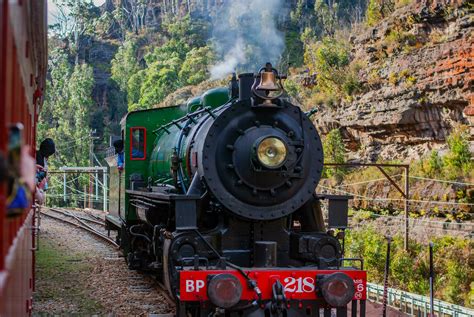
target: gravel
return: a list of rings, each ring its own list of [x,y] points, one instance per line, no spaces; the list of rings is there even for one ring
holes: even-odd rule
[[[153,276],[151,275],[129,270],[123,257],[114,247],[86,232],[80,229],[47,217],[42,216],[41,222],[40,247],[42,242],[50,244],[60,252],[75,257],[72,261],[84,264],[87,269],[78,271],[78,279],[80,286],[80,292],[97,303],[97,310],[95,314],[103,316],[147,316],[151,314],[166,314],[174,312],[174,304],[169,301]],[[51,314],[67,314],[72,313],[81,315],[85,313],[90,314],[90,309],[86,311],[80,311],[81,306],[64,299],[69,297],[66,285],[64,292],[57,294],[46,289],[38,291],[48,294],[53,293],[52,298],[42,298],[35,301],[34,310],[38,315]],[[37,286],[48,288],[48,277],[38,273]],[[77,284],[73,291],[77,292]],[[102,227],[102,232],[106,232]]]

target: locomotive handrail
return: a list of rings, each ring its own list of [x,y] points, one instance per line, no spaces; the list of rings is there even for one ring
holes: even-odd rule
[[[182,117],[172,121],[166,124],[161,126],[154,130],[152,132],[156,135],[162,130],[163,130],[169,134],[170,134],[170,132],[167,127],[171,127],[173,125],[177,125],[178,128],[182,129],[182,127],[178,124],[181,122],[185,120],[189,120],[195,123],[194,117],[205,112],[206,112],[215,119],[215,115],[214,113],[211,109],[211,107],[206,107],[191,113],[189,113]]]
[[[364,266],[364,262],[362,258],[341,258],[340,260],[339,258],[339,263],[341,267],[343,263],[343,262],[350,261],[356,262],[360,262],[360,270],[363,270]]]

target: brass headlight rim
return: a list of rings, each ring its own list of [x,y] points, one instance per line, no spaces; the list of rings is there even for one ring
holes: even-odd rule
[[[260,137],[256,143],[255,149],[255,153],[257,161],[264,167],[270,169],[276,169],[282,167],[286,162],[288,158],[288,147],[287,143],[278,136],[272,135],[267,135],[269,136]],[[275,139],[279,141],[284,147],[284,151],[285,151],[283,159],[279,164],[275,165],[270,165],[265,163],[260,157],[259,153],[259,149],[263,142],[269,139]]]

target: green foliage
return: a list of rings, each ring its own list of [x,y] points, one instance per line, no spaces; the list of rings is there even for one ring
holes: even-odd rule
[[[335,38],[326,37],[320,42],[316,42],[313,47],[315,51],[311,52],[307,52],[309,55],[307,61],[306,59],[307,64],[317,71],[323,72],[327,72],[336,69],[341,69],[349,64],[349,49],[346,43],[333,39]]]
[[[295,81],[291,79],[288,79],[284,81],[284,87],[289,96],[293,97],[294,98],[298,98],[299,96],[299,84],[295,82]]]
[[[288,30],[285,34],[285,50],[283,54],[283,58],[287,58],[286,63],[294,67],[298,67],[302,65],[304,61],[303,59],[304,51],[303,47],[303,43],[300,37],[300,33],[296,31]]]
[[[40,115],[38,127],[38,142],[41,142],[44,138],[49,137],[53,139],[57,145],[57,152],[49,162],[51,169],[56,169],[61,166],[89,166],[89,160],[89,116],[95,104],[91,96],[94,85],[94,80],[92,67],[86,64],[76,65],[73,69],[68,62],[68,56],[62,51],[52,51],[50,55],[51,76],[47,83],[44,106]],[[55,197],[61,189],[57,187],[59,179],[51,179],[51,191],[49,196]],[[81,190],[84,183],[77,179],[73,184],[75,190]]]
[[[370,26],[374,26],[376,24],[382,19],[389,15],[394,9],[395,4],[393,0],[369,0],[366,13],[367,24]]]
[[[393,51],[398,49],[403,49],[408,52],[410,51],[410,47],[416,46],[417,42],[417,38],[414,34],[410,33],[404,29],[407,25],[395,25],[385,37],[384,40],[385,45],[389,46],[389,51]]]
[[[433,177],[436,175],[438,175],[441,171],[443,164],[441,159],[438,153],[438,151],[434,150],[430,153],[430,155],[427,161],[426,160],[426,165],[423,166],[425,171],[428,176]]]
[[[443,161],[447,168],[454,171],[458,170],[467,171],[472,167],[471,159],[472,155],[470,151],[469,142],[469,138],[470,136],[468,127],[464,125],[458,125],[451,133],[446,140],[449,148],[449,153],[444,157]]]
[[[209,31],[209,24],[204,20],[196,19],[192,19],[189,14],[183,17],[165,20],[163,26],[167,33],[170,39],[181,39],[186,42],[187,46],[192,47],[201,47],[206,45],[206,39],[208,35]]]
[[[49,25],[49,28],[52,33],[62,38],[68,37],[76,43],[78,39],[74,35],[81,35],[85,34],[92,35],[96,32],[95,27],[96,21],[99,17],[99,11],[91,1],[83,0],[53,0],[53,3],[56,5],[57,9],[56,23]]]
[[[351,64],[349,47],[346,42],[337,40],[326,36],[322,41],[314,42],[309,43],[306,47],[304,56],[305,62],[311,73],[316,74],[317,80],[316,88],[318,92],[341,99],[344,98],[348,99],[354,94],[358,92],[361,88],[358,77],[358,72],[362,66],[355,60]]]
[[[179,76],[181,83],[189,85],[194,85],[199,83],[205,80],[209,77],[208,70],[208,65],[212,64],[214,60],[214,54],[212,50],[209,46],[206,46],[198,48],[193,48],[188,52],[179,72]]]
[[[304,9],[304,0],[298,0],[295,9],[290,12],[290,20],[293,24],[297,24],[301,23],[305,10]]]
[[[137,51],[136,42],[132,38],[128,38],[130,39],[125,40],[118,50],[115,56],[111,62],[111,78],[116,81],[118,85],[122,91],[127,91],[129,79],[140,70],[136,55],[137,54],[136,49]]]
[[[337,2],[330,2],[328,3],[324,0],[316,0],[314,8],[315,12],[316,19],[323,31],[322,35],[333,36],[335,32],[338,23],[338,19],[337,15],[339,6]]]
[[[214,54],[211,47],[207,46],[205,42],[205,36],[207,36],[207,24],[201,20],[193,19],[188,15],[180,19],[167,19],[163,22],[164,34],[167,39],[163,44],[155,47],[144,56],[146,65],[142,70],[137,60],[137,52],[136,41],[132,38],[127,39],[119,49],[113,61],[112,72],[112,77],[117,83],[122,91],[126,91],[129,111],[150,108],[162,101],[167,95],[184,85],[195,85],[208,78],[208,66],[214,61]]]
[[[164,99],[167,95],[175,90],[180,86],[178,73],[182,62],[178,56],[174,55],[167,59],[163,60],[159,60],[151,64],[145,71],[145,75],[140,90],[139,109],[144,109],[153,107],[156,104]],[[136,109],[128,109],[131,110],[138,110]]]
[[[324,157],[326,162],[337,163],[344,163],[345,159],[345,147],[343,142],[341,133],[340,133],[339,129],[332,129],[326,136],[323,143]],[[331,168],[329,169],[325,169],[325,175],[329,177],[334,176],[340,176],[344,173],[344,169],[340,168]]]
[[[413,166],[411,173],[415,175],[435,178],[448,179],[464,179],[468,180],[473,177],[473,173],[474,165],[471,160],[472,156],[469,145],[469,131],[467,126],[459,125],[453,129],[452,133],[447,137],[448,151],[442,158],[437,151],[432,151],[429,156],[421,160]]]
[[[470,269],[471,265],[470,261],[474,255],[473,251],[474,243],[468,239],[449,236],[433,238],[434,247],[435,287],[435,297],[453,303],[472,307],[474,303],[469,300],[473,291],[471,283],[474,277],[474,271]],[[403,245],[403,236],[395,235],[392,240],[391,251],[391,267],[389,279],[389,285],[392,287],[423,295],[428,295],[429,289],[429,272],[428,245],[411,240],[409,252],[405,251]],[[375,226],[368,226],[361,230],[351,230],[346,233],[346,257],[362,257],[368,273],[368,277],[371,282],[383,283],[383,276],[387,241],[380,233]]]
[[[141,91],[141,87],[143,80],[143,79],[146,75],[146,71],[144,70],[140,70],[140,71],[130,77],[130,78],[127,85],[127,97],[128,99],[129,111],[136,110],[140,108],[139,101],[140,101]]]
[[[345,151],[344,142],[343,144],[342,136],[339,129],[332,129],[326,136],[324,140],[324,149],[325,157],[329,162],[334,163],[344,163]]]

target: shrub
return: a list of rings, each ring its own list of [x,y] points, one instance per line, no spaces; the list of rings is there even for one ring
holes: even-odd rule
[[[346,42],[338,40],[334,38],[326,37],[321,41],[308,43],[305,48],[304,60],[311,73],[316,75],[316,86],[317,91],[326,94],[336,96],[340,99],[349,97],[361,89],[358,77],[358,73],[362,66],[359,62],[355,61],[351,63],[349,46]]]
[[[399,78],[397,73],[390,73],[389,76],[389,83],[395,86],[399,83],[398,82]]]
[[[369,0],[367,7],[366,13],[367,23],[369,26],[373,26],[379,22],[382,19],[388,15],[393,11],[394,7],[394,2],[391,0]]]
[[[441,172],[443,165],[442,161],[437,150],[432,150],[428,159],[424,165],[424,170],[426,173],[426,175],[432,177],[439,174]]]
[[[413,76],[409,76],[405,78],[405,83],[410,87],[414,85],[417,81],[416,77]]]
[[[470,164],[472,154],[469,147],[469,131],[467,126],[463,125],[458,125],[447,138],[447,143],[449,148],[449,152],[444,158],[444,164],[449,168],[455,169],[459,169],[468,168]]]
[[[444,236],[433,239],[434,247],[434,258],[436,298],[458,304],[472,307],[474,294],[473,285],[474,272],[471,268],[474,255],[473,249],[474,243],[467,238],[462,238],[450,236]],[[389,278],[389,284],[393,287],[427,296],[429,291],[429,269],[428,246],[410,239],[410,251],[404,251],[402,236],[398,234],[393,237],[391,248],[391,266]],[[368,226],[361,230],[348,230],[346,237],[346,257],[363,257],[369,281],[379,283],[383,281],[384,268],[387,242],[377,227],[373,226]]]
[[[345,159],[345,148],[340,131],[337,129],[332,129],[327,135],[324,140],[323,146],[324,150],[324,156],[329,162],[334,163],[344,163]],[[345,169],[339,168],[325,169],[325,175],[330,176],[328,177],[335,176],[339,176],[343,175]]]
[[[293,80],[292,79],[288,79],[284,81],[284,87],[289,96],[296,98],[298,98],[299,92],[299,87],[297,83]]]

